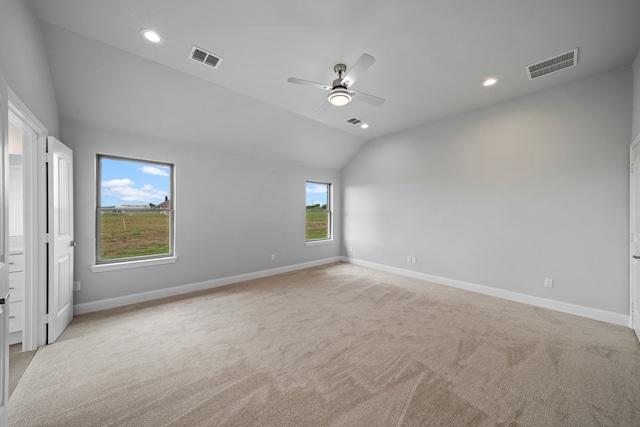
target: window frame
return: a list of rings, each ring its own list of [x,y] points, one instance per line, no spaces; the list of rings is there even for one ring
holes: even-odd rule
[[[167,162],[137,158],[103,154],[96,154],[96,181],[95,186],[96,190],[95,221],[95,248],[94,265],[90,268],[95,272],[127,268],[172,263],[176,261],[175,250],[175,164]],[[170,188],[168,192],[168,198],[171,205],[167,208],[118,207],[119,212],[133,212],[137,213],[144,212],[167,212],[169,216],[169,253],[127,257],[105,260],[101,260],[101,213],[113,211],[114,207],[101,207],[102,185],[102,159],[108,159],[142,164],[155,165],[169,168],[170,174],[169,178]]]
[[[311,246],[323,244],[332,243],[334,238],[334,232],[333,227],[334,223],[333,212],[333,184],[329,182],[317,180],[311,180],[307,179],[305,182],[305,246]],[[306,209],[306,191],[308,187],[308,184],[318,184],[327,186],[327,232],[328,236],[327,237],[312,239],[307,239],[307,219],[306,215],[308,212]]]

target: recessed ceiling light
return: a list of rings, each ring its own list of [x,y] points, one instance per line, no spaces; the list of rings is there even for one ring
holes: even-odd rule
[[[366,129],[370,127],[369,126],[367,123],[363,123],[361,126],[362,129]]]
[[[488,78],[483,82],[483,86],[487,87],[492,86],[496,84],[498,80],[494,78]]]
[[[141,29],[140,32],[143,37],[149,41],[155,43],[160,43],[162,40],[160,36],[155,31],[148,29]]]

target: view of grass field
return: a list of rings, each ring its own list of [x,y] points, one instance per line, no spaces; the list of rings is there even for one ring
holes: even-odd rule
[[[325,210],[314,210],[308,209],[306,213],[306,240],[327,239],[329,236],[328,212]]]
[[[104,261],[132,257],[165,254],[170,253],[170,215],[163,212],[146,212],[103,212],[100,218],[100,228],[101,236],[100,259]]]
[[[310,241],[314,240],[327,239],[331,237],[331,228],[329,212],[329,204],[330,184],[311,181],[306,181],[306,240]]]

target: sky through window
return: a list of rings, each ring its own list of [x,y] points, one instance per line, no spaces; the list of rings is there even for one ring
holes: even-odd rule
[[[170,167],[159,164],[138,162],[102,157],[101,162],[101,198],[100,203],[101,207],[131,205],[138,205],[161,204],[170,194],[170,184],[171,174]]]

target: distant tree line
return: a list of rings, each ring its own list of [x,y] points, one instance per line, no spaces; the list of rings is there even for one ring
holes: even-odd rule
[[[323,204],[317,203],[313,205],[307,205],[306,208],[308,210],[327,210],[327,204]]]

